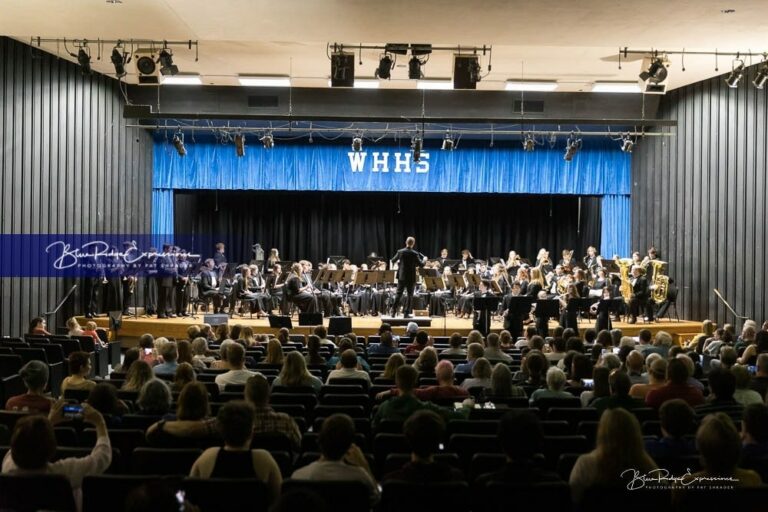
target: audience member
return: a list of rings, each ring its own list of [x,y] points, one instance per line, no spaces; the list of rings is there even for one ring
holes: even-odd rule
[[[87,476],[101,474],[111,465],[112,451],[105,421],[101,414],[88,404],[84,404],[82,414],[83,421],[92,425],[96,432],[96,443],[90,453],[84,457],[70,457],[53,461],[57,448],[54,425],[70,420],[63,415],[64,400],[62,400],[53,405],[48,416],[38,415],[29,415],[19,419],[15,426],[11,440],[11,445],[2,462],[2,474],[12,474],[46,473],[62,475],[68,480],[73,490],[77,510],[82,510],[82,499],[81,488],[83,479]]]
[[[432,347],[425,347],[419,354],[413,365],[416,370],[422,374],[434,374],[438,359],[437,351]]]
[[[284,356],[281,343],[275,337],[269,340],[267,345],[267,349],[265,358],[263,362],[267,364],[276,365],[282,365],[284,360]]]
[[[168,341],[162,345],[162,347],[159,352],[163,360],[163,363],[156,365],[153,369],[155,375],[168,375],[173,376],[175,373],[178,366],[177,358],[178,358],[177,343]]]
[[[609,397],[611,394],[609,379],[611,372],[608,368],[601,366],[596,366],[593,368],[592,381],[592,385],[591,389],[585,386],[584,385],[585,390],[580,394],[580,398],[582,407],[590,407],[595,400],[605,397]]]
[[[148,428],[146,434],[147,441],[154,446],[162,446],[169,442],[169,438],[198,438],[205,437],[212,438],[219,437],[215,424],[209,420],[211,414],[207,390],[202,383],[195,382],[187,384],[179,395],[175,417],[170,415],[170,419],[163,419]]]
[[[154,377],[151,366],[144,360],[140,360],[133,363],[129,369],[124,382],[120,390],[140,392],[145,383],[153,379]]]
[[[132,347],[125,352],[122,362],[117,364],[113,369],[113,373],[121,373],[126,374],[129,370],[131,365],[140,358],[140,353],[138,347]]]
[[[648,384],[638,383],[633,385],[630,389],[630,396],[639,399],[644,400],[650,391],[656,389],[660,388],[665,385],[665,379],[667,372],[667,361],[659,356],[658,358],[654,358],[653,362],[649,364],[649,371],[647,372]]]
[[[543,398],[573,398],[572,394],[563,390],[566,383],[566,377],[563,371],[556,367],[551,367],[547,370],[546,379],[547,389],[538,389],[533,392],[529,400],[530,404],[535,406],[538,401]]]
[[[172,384],[172,390],[175,392],[180,392],[189,382],[196,382],[196,375],[194,369],[191,364],[185,362],[178,365]]]
[[[291,351],[286,357],[279,375],[273,382],[273,386],[281,386],[290,388],[303,387],[311,387],[315,392],[319,392],[323,384],[319,378],[314,376],[309,372],[304,358],[299,351]],[[245,380],[249,380],[251,374]]]
[[[578,388],[582,388],[582,379],[589,379],[592,375],[592,363],[590,357],[582,353],[577,353],[572,357],[571,365],[567,367],[570,371],[567,381],[567,385]]]
[[[256,373],[245,369],[244,365],[245,361],[245,349],[240,345],[236,343],[228,346],[226,354],[228,363],[230,370],[225,373],[220,374],[215,377],[215,382],[219,387],[220,391],[224,391],[227,384],[242,385]],[[298,357],[303,364],[303,357],[298,353]]]
[[[734,376],[735,380],[736,389],[733,396],[736,401],[746,407],[747,406],[754,403],[763,404],[765,400],[763,395],[762,395],[750,388],[751,382],[751,376],[746,366],[736,365],[731,368],[731,372]]]
[[[368,354],[378,356],[383,355],[387,355],[398,352],[399,354],[399,349],[395,345],[393,336],[390,331],[385,331],[380,334],[380,342],[369,345],[368,350]]]
[[[141,359],[150,365],[150,367],[156,364],[158,355],[154,348],[154,337],[148,333],[144,333],[139,339],[138,345],[140,349],[141,355],[140,354]]]
[[[461,385],[461,389],[469,390],[472,388],[491,388],[491,375],[492,371],[490,362],[484,357],[482,357],[477,359],[472,368],[471,377],[464,380]]]
[[[544,355],[550,363],[557,363],[565,357],[566,353],[566,341],[562,338],[553,338],[551,345],[552,351]]]
[[[663,403],[659,410],[659,417],[661,424],[662,438],[646,440],[645,445],[646,451],[654,458],[658,457],[671,458],[695,454],[696,450],[693,440],[684,438],[688,435],[694,433],[696,423],[695,412],[688,403],[680,399],[671,399]]]
[[[83,335],[83,330],[78,321],[76,317],[72,317],[67,320],[66,325],[67,331],[67,335],[71,337]]]
[[[742,450],[742,457],[745,462],[749,462],[755,459],[760,459],[768,457],[768,408],[763,404],[750,404],[745,407],[742,420],[741,438],[743,443]]]
[[[91,365],[90,356],[87,352],[81,352],[77,351],[70,354],[68,358],[68,363],[70,375],[64,378],[61,384],[61,395],[65,395],[66,390],[70,389],[75,390],[86,390],[90,391],[97,384],[93,381],[88,379],[92,369]]]
[[[30,321],[29,328],[27,334],[37,336],[51,336],[51,333],[46,330],[46,321],[41,317],[35,317]]]
[[[637,350],[632,350],[628,355],[626,359],[626,369],[632,385],[639,384],[648,384],[648,377],[643,373],[645,360],[643,354]]]
[[[378,501],[379,495],[378,487],[366,460],[360,448],[354,444],[355,426],[351,418],[343,414],[334,414],[325,419],[318,436],[318,443],[322,454],[319,460],[297,470],[292,474],[292,478],[298,480],[341,481],[354,481],[361,482],[368,487],[372,504]]]
[[[723,369],[718,368],[711,370],[708,376],[710,393],[705,402],[694,407],[695,411],[698,417],[703,417],[709,414],[720,412],[735,416],[740,419],[743,411],[743,405],[739,403],[734,399],[734,395],[736,387],[736,381],[732,371]]]
[[[631,386],[631,382],[628,374],[618,369],[612,371],[609,378],[609,383],[612,395],[594,400],[591,405],[601,414],[606,410],[620,407],[629,410],[635,409],[644,405],[642,402],[630,396],[629,393]]]
[[[667,365],[667,381],[665,385],[651,390],[647,392],[645,400],[646,405],[653,408],[658,409],[665,401],[676,398],[682,399],[692,406],[698,406],[704,402],[704,398],[702,392],[697,388],[688,384],[688,369],[684,363],[680,360],[675,358],[669,361]]]
[[[327,329],[323,326],[316,326],[313,332],[320,340],[321,346],[328,346],[332,349],[336,349],[336,344],[327,338]]]
[[[527,396],[523,388],[514,384],[512,378],[512,374],[509,368],[506,364],[501,363],[495,365],[491,373],[491,379],[490,392],[493,399],[502,398],[513,398],[517,397],[526,398]]]
[[[491,362],[500,362],[509,363],[512,361],[512,357],[501,350],[499,346],[500,344],[500,339],[498,334],[494,333],[489,333],[486,339],[487,346],[484,351],[484,357]]]
[[[353,379],[366,381],[370,386],[370,378],[368,373],[358,369],[358,357],[356,352],[352,349],[347,349],[342,353],[340,358],[341,368],[329,372],[326,383],[329,384],[334,379]]]
[[[304,357],[306,365],[320,365],[325,366],[326,362],[325,358],[320,354],[321,347],[320,338],[314,334],[307,337],[307,353]]]
[[[118,399],[116,388],[110,384],[103,382],[98,384],[90,391],[86,402],[101,413],[109,427],[114,428],[120,428],[122,421],[122,416],[130,411],[125,403]]]
[[[431,339],[426,331],[419,330],[414,337],[411,344],[405,347],[404,353],[418,353],[431,344]]]
[[[269,502],[273,503],[279,496],[282,483],[282,478],[279,467],[269,452],[262,449],[251,450],[250,447],[254,432],[255,412],[253,406],[244,401],[230,401],[222,406],[217,415],[216,424],[224,442],[224,446],[208,448],[200,455],[191,468],[190,476],[197,478],[254,478],[266,483],[269,493]]]
[[[751,389],[755,390],[761,396],[765,397],[768,392],[768,354],[760,354],[757,359],[757,364],[756,373],[751,382]]]
[[[465,481],[461,471],[446,463],[435,461],[434,454],[440,450],[441,444],[445,439],[446,431],[445,421],[438,415],[431,411],[424,410],[415,412],[403,425],[403,432],[411,449],[411,460],[400,469],[384,476],[383,481],[392,480],[423,484],[427,483],[460,482]]]
[[[396,373],[398,368],[406,364],[405,358],[402,354],[398,353],[393,353],[388,359],[383,372],[377,379],[391,380],[394,381]]]
[[[656,464],[645,451],[639,422],[631,413],[622,408],[608,409],[601,417],[598,427],[595,449],[586,454],[579,456],[571,472],[569,481],[574,503],[579,504],[587,490],[594,486],[607,486],[624,488],[632,478],[627,472],[638,471],[641,475],[657,468]]]
[[[196,368],[202,369],[206,368],[215,361],[215,357],[208,355],[208,347],[207,340],[202,337],[197,337],[192,341],[193,361],[193,366]]]
[[[355,348],[355,344],[350,337],[344,337],[339,341],[338,346],[337,354],[329,358],[327,362],[327,366],[328,370],[339,369],[342,367],[340,359],[341,359],[341,354],[347,350],[353,350],[357,354]],[[366,360],[361,356],[357,355],[357,359],[359,368],[367,372],[370,372],[370,366]]]
[[[54,402],[45,392],[49,377],[49,370],[48,365],[41,361],[35,360],[31,360],[20,369],[19,374],[28,392],[11,397],[6,401],[5,410],[25,412],[48,414]]]
[[[145,415],[162,416],[169,413],[172,401],[172,396],[170,388],[165,382],[157,378],[153,378],[145,383],[140,390],[137,402],[140,413]]]
[[[468,338],[467,353],[467,363],[463,363],[456,366],[455,372],[458,373],[470,374],[475,363],[478,359],[484,356],[484,349],[482,343],[470,343]]]
[[[255,407],[254,433],[280,433],[285,435],[289,440],[295,452],[299,452],[301,440],[301,433],[295,420],[287,414],[282,412],[275,412],[269,405],[270,388],[269,383],[263,375],[257,374],[247,380],[245,387],[245,399]]]

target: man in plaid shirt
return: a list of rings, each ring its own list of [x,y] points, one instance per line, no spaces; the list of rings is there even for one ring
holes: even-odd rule
[[[301,433],[297,424],[292,417],[285,413],[279,412],[275,412],[269,405],[269,398],[270,390],[268,381],[263,375],[258,374],[249,378],[245,386],[245,398],[255,407],[256,413],[254,427],[254,433],[270,433],[275,432],[285,434],[290,441],[295,451],[299,450],[301,442]]]

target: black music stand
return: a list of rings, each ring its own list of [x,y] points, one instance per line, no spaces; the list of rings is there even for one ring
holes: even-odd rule
[[[114,332],[113,342],[108,344],[108,355],[110,363],[113,367],[117,366],[120,362],[121,349],[120,351],[121,343],[119,339],[118,340],[119,330],[122,325],[122,310],[114,310],[108,312],[110,323],[110,327]]]
[[[589,311],[591,305],[599,300],[595,297],[586,297],[584,298],[570,298],[566,307],[566,311],[573,312],[575,311],[577,314],[577,321],[583,318],[581,314],[585,311]]]
[[[290,330],[293,328],[292,322],[290,316],[284,315],[268,315],[269,324],[270,328],[282,328],[284,327]]]
[[[491,313],[497,310],[500,302],[501,298],[497,296],[475,296],[473,303],[476,315],[473,327],[485,336],[490,332],[490,325]]]
[[[318,326],[323,324],[323,318],[322,313],[317,312],[315,313],[311,313],[299,312],[299,326]]]

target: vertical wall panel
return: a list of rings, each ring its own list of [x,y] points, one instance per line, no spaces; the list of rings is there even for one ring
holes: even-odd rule
[[[124,100],[115,80],[104,76],[82,77],[76,65],[7,38],[0,37],[0,195],[0,229],[3,234],[48,233],[149,233],[151,216],[152,141],[146,131],[128,128],[122,117]],[[71,285],[71,281],[52,278],[0,278],[0,332],[4,335],[19,335],[26,329],[29,319],[53,308]],[[62,324],[66,314],[80,310],[81,295],[79,291],[58,320]]]
[[[723,82],[722,76],[672,91],[662,99],[658,117],[677,120],[674,138],[642,140],[633,154],[632,239],[634,250],[643,251],[654,243],[669,264],[669,275],[675,279],[679,289],[678,309],[682,317],[699,320],[710,318],[721,324],[736,320],[714,297],[713,289],[717,288],[737,312],[762,321],[768,319],[767,303],[768,273],[765,268],[768,251],[765,198],[768,193],[766,170],[768,146],[768,90],[757,90],[750,84],[757,70],[752,66],[737,89],[730,89]]]

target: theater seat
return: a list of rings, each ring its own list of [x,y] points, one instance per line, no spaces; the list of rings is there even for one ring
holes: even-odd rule
[[[270,500],[269,491],[265,483],[257,479],[208,479],[186,478],[180,484],[185,493],[185,498],[191,503],[199,507],[200,512],[218,512],[224,510],[228,512],[241,512],[264,511],[268,509]]]
[[[40,510],[54,510],[64,512],[76,512],[72,488],[68,479],[62,475],[52,474],[18,475],[1,474],[0,479],[0,510],[12,510],[18,512],[30,512]]]
[[[140,447],[135,449],[131,455],[131,469],[133,474],[138,475],[152,474],[167,475],[183,475],[185,476],[189,474],[193,464],[201,454],[202,450],[193,448],[189,449],[154,448]]]
[[[402,468],[407,463],[411,461],[411,457],[410,453],[394,453],[387,455],[381,470],[381,476],[383,477]],[[461,469],[460,461],[457,454],[453,453],[438,453],[433,456],[435,461],[443,464],[447,464],[459,469]]]
[[[387,512],[421,512],[431,510],[447,510],[460,512],[470,510],[469,488],[466,482],[449,482],[429,484],[422,484],[399,481],[387,481],[382,484],[382,497],[380,511]]]
[[[490,482],[484,490],[480,490],[481,499],[476,500],[475,512],[507,512],[514,508],[514,504],[541,504],[546,506],[540,510],[551,510],[561,512],[567,512],[571,510],[571,497],[570,488],[566,482],[525,484],[515,484],[496,482]],[[623,506],[623,503],[614,503],[612,508],[619,509]]]
[[[145,483],[157,479],[157,475],[110,475],[86,476],[83,480],[82,488],[83,502],[82,512],[102,512],[105,508],[105,504],[121,505],[125,503],[127,496],[135,489]]]
[[[619,503],[622,512],[647,512],[651,509],[655,512],[671,512],[672,508],[671,500],[672,496],[671,491],[667,489],[648,488],[629,490],[626,485],[622,484],[617,486],[594,486],[585,490],[581,505],[582,510],[603,510],[616,509]],[[698,510],[701,512],[708,510],[717,510],[713,508],[705,507]]]
[[[316,494],[326,505],[326,510],[330,511],[335,510],[347,512],[368,512],[370,508],[369,490],[362,482],[316,481],[289,479],[283,482],[282,489],[283,494],[293,491],[302,491]],[[254,507],[249,510],[258,510]]]

